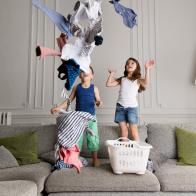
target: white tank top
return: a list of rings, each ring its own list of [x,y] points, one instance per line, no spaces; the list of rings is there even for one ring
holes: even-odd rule
[[[120,90],[119,91],[119,95],[117,103],[121,104],[124,107],[138,107],[138,103],[137,98],[139,86],[137,82],[137,80],[133,81],[132,81],[125,77],[124,76],[121,80]]]

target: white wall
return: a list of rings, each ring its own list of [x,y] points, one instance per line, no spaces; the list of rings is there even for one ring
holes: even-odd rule
[[[97,115],[100,123],[112,123],[114,115],[116,101],[118,93],[118,88],[106,88],[105,83],[107,76],[107,68],[112,67],[117,70],[117,76],[121,76],[123,72],[126,59],[131,56],[136,58],[141,62],[143,72],[143,64],[148,59],[153,57],[156,61],[156,67],[151,73],[151,81],[147,90],[139,96],[140,106],[140,124],[151,122],[184,122],[196,120],[196,86],[194,86],[194,80],[196,77],[196,24],[195,22],[196,14],[195,10],[196,6],[196,0],[120,0],[123,4],[133,8],[138,15],[138,25],[131,30],[124,26],[121,17],[115,13],[112,5],[105,0],[103,0],[103,14],[104,20],[103,24],[104,32],[103,31],[104,42],[102,46],[95,48],[92,57],[92,61],[95,72],[95,77],[94,82],[99,87],[100,93],[104,103],[104,107],[97,110]],[[60,33],[49,20],[39,11],[31,6],[31,0],[22,0],[18,1],[8,0],[4,1],[0,0],[0,65],[1,69],[0,74],[0,111],[11,111],[13,114],[13,123],[51,123],[55,122],[55,117],[50,115],[50,108],[61,101],[60,94],[64,83],[57,78],[57,69],[60,64],[60,60],[49,57],[44,60],[37,59],[35,55],[35,47],[40,44],[47,47],[58,48],[55,39]],[[53,8],[66,15],[71,12],[75,1],[65,0],[43,0],[49,7]]]

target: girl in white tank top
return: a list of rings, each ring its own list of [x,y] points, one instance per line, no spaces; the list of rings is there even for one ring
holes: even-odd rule
[[[125,67],[124,76],[120,78],[116,79],[114,77],[115,72],[110,70],[109,71],[109,76],[107,80],[106,85],[108,87],[114,87],[120,85],[119,95],[118,98],[116,106],[115,117],[115,122],[119,124],[121,137],[125,137],[128,138],[128,128],[127,124],[129,124],[130,131],[133,139],[138,141],[139,139],[138,130],[137,125],[138,127],[138,99],[137,101],[138,92],[145,90],[147,83],[148,85],[149,79],[149,71],[154,65],[154,60],[149,60],[145,65],[145,76],[143,79],[141,76],[141,71],[139,63],[136,59],[132,58],[129,58],[126,62]]]
[[[120,87],[119,94],[118,98],[117,103],[121,104],[122,106],[126,108],[131,107],[138,107],[138,103],[137,98],[139,86],[137,80],[133,81],[132,81],[126,77],[122,77],[124,78],[121,78],[121,83]]]

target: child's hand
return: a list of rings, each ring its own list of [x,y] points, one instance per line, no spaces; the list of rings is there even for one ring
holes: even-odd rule
[[[116,70],[110,69],[108,69],[108,71],[109,73],[114,75],[116,72]]]
[[[96,101],[96,106],[99,107],[103,106],[103,102],[101,101]]]
[[[55,107],[51,109],[51,114],[59,113],[60,111],[61,110],[57,107]]]
[[[152,69],[150,68],[154,67],[155,61],[154,60],[150,60],[146,62],[145,67],[147,69]]]

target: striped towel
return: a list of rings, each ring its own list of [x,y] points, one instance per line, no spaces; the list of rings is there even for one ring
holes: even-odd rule
[[[96,120],[96,118],[89,113],[85,112],[73,111],[71,112],[69,112],[59,115],[57,118],[58,143],[59,146],[63,146],[65,148],[70,148],[78,142],[82,134],[87,127],[88,129],[88,121],[91,120]]]

